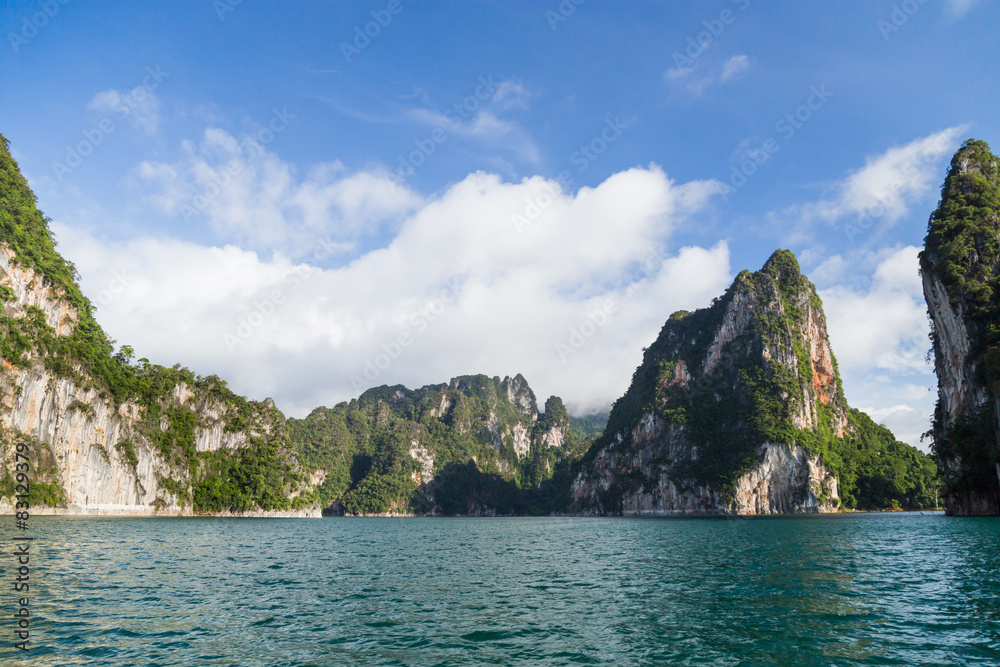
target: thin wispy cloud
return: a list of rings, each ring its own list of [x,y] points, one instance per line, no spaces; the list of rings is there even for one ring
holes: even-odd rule
[[[485,97],[478,93],[467,98],[449,109],[442,110],[426,105],[408,110],[407,114],[411,119],[428,126],[442,129],[453,135],[478,141],[502,152],[513,152],[519,160],[536,165],[540,160],[540,150],[528,131],[519,121],[504,116],[511,113],[528,111],[530,101],[534,95],[522,83],[510,80],[497,82],[493,91]]]
[[[749,55],[741,54],[731,57],[721,63],[708,63],[704,57],[685,66],[676,65],[668,69],[664,74],[664,81],[669,85],[682,88],[697,97],[701,96],[712,86],[717,83],[722,84],[728,83],[752,67]]]
[[[153,91],[141,86],[125,92],[112,89],[100,92],[94,95],[88,105],[88,109],[106,114],[113,114],[128,121],[132,126],[149,135],[157,134],[160,122],[161,101]]]
[[[310,74],[318,75],[335,74],[343,74],[342,70],[338,69],[323,69],[313,68],[308,66],[302,65],[296,65],[297,68],[302,70]]]
[[[883,153],[866,158],[864,166],[852,171],[828,187],[826,196],[815,201],[790,207],[772,214],[769,220],[774,224],[784,226],[791,225],[795,233],[803,237],[815,236],[818,232],[814,226],[818,222],[835,225],[845,229],[850,240],[863,236],[868,239],[874,232],[885,230],[910,213],[913,204],[921,201],[939,185],[942,178],[942,166],[958,146],[967,126],[955,126],[912,141],[907,144],[890,148]],[[858,232],[849,233],[856,227]]]
[[[720,82],[726,82],[741,73],[749,69],[751,65],[748,55],[736,55],[729,59],[724,63],[720,77]]]
[[[964,17],[966,13],[974,7],[979,4],[979,0],[946,0],[946,5],[953,18],[960,18]]]

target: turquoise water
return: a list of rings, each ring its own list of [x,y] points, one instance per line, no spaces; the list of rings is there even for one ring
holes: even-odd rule
[[[701,665],[1000,665],[1000,520],[893,515],[768,519],[346,519],[300,520],[31,518],[35,543],[32,646],[27,656],[12,652],[11,517],[0,517],[0,534],[4,547],[0,617],[0,661],[4,664],[64,665]]]

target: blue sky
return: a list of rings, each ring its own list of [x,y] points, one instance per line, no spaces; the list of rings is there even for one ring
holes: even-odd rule
[[[252,398],[271,396],[291,416],[351,397],[372,384],[427,385],[461,373],[524,374],[540,396],[560,394],[577,413],[606,406],[625,390],[634,367],[672,310],[707,305],[742,268],[758,269],[776,247],[791,248],[822,293],[848,399],[913,444],[928,425],[935,378],[923,360],[929,344],[915,256],[952,152],[968,136],[995,142],[1000,98],[993,73],[1000,23],[996,3],[974,0],[886,2],[457,2],[194,2],[140,3],[53,0],[0,4],[0,126],[53,224],[61,250],[75,265],[108,333],[155,362],[218,373]]]

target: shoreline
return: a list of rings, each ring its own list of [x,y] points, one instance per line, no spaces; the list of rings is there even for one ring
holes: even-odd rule
[[[126,518],[229,518],[324,519],[328,518],[351,519],[376,518],[381,519],[532,519],[558,518],[597,519],[607,518],[642,519],[782,519],[825,518],[875,515],[946,516],[945,509],[921,510],[885,510],[752,514],[698,513],[689,512],[608,514],[564,513],[541,515],[455,515],[395,513],[352,515],[324,515],[319,508],[308,508],[296,510],[251,510],[243,512],[212,512],[194,511],[189,508],[167,508],[155,510],[145,506],[91,506],[71,505],[67,507],[32,507],[29,511],[32,517],[49,516],[90,518],[95,517]],[[0,516],[14,516],[15,511],[12,505],[0,502]]]
[[[72,504],[66,507],[57,507],[39,506],[31,507],[28,511],[32,517],[47,516],[75,517],[162,518],[251,518],[300,519],[318,519],[323,517],[320,508],[308,508],[296,510],[263,510],[259,509],[242,512],[196,512],[188,508],[174,508],[154,509],[147,506],[84,506]],[[14,506],[4,503],[0,507],[0,516],[15,516]]]

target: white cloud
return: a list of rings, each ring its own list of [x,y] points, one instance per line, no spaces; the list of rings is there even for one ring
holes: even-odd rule
[[[889,428],[897,439],[915,446],[925,451],[929,451],[929,442],[921,442],[921,437],[930,427],[930,412],[933,408],[933,395],[923,386],[911,386],[900,388],[890,385],[878,387],[878,391],[882,393],[889,392],[889,400],[895,399],[896,392],[912,394],[909,399],[913,404],[895,404],[880,408],[866,407],[860,408],[876,422]]]
[[[443,129],[450,135],[477,140],[493,148],[514,152],[522,160],[536,164],[540,158],[539,149],[525,129],[517,121],[502,119],[493,111],[488,109],[479,109],[465,120],[454,114],[446,114],[421,107],[410,112],[412,118],[428,126]]]
[[[935,395],[927,390],[935,385],[932,369],[924,360],[930,345],[928,337],[929,328],[918,270],[917,246],[886,249],[873,256],[847,258],[835,256],[823,263],[814,274],[828,274],[831,280],[842,281],[840,285],[818,291],[823,301],[831,344],[837,359],[849,404],[863,407],[877,422],[885,423],[899,439],[919,446],[919,435],[928,429]],[[866,286],[857,287],[847,286],[851,271],[862,274],[865,263],[875,263],[874,272],[857,278],[869,278]]]
[[[746,55],[736,55],[727,60],[723,66],[720,78],[721,82],[726,82],[738,74],[750,68],[750,58]]]
[[[448,135],[473,140],[491,148],[514,153],[519,159],[534,164],[540,161],[540,151],[527,130],[518,122],[507,117],[510,111],[529,111],[529,102],[536,95],[518,81],[505,80],[498,83],[489,78],[481,78],[473,93],[448,109],[440,110],[430,106],[426,97],[422,98],[423,106],[409,110],[406,117],[430,127],[443,129]]]
[[[842,286],[820,291],[828,320],[831,338],[836,342],[835,350],[842,368],[862,370],[875,368],[895,371],[917,371],[928,370],[923,358],[929,346],[928,336],[929,328],[918,270],[917,247],[907,246],[902,248],[886,250],[877,266],[868,289],[864,291]]]
[[[848,174],[830,189],[830,195],[816,202],[787,209],[782,215],[793,219],[799,228],[806,228],[817,220],[832,223],[844,223],[849,240],[872,233],[876,227],[885,229],[909,213],[910,205],[925,198],[942,180],[941,162],[957,148],[966,126],[955,126],[913,141],[903,146],[894,147],[879,155],[868,157],[863,167]]]
[[[362,172],[348,175],[340,163],[321,164],[301,178],[295,168],[261,146],[245,139],[241,142],[223,130],[209,127],[197,147],[189,141],[183,144],[184,157],[174,163],[144,161],[135,169],[139,179],[155,190],[147,200],[166,213],[181,216],[190,222],[205,220],[220,239],[254,249],[278,249],[297,257],[313,251],[320,239],[333,243],[350,244],[362,236],[376,234],[420,205],[422,198],[384,173]]]
[[[821,286],[836,283],[844,276],[846,269],[846,264],[844,258],[840,255],[834,255],[827,258],[810,273],[810,277],[816,285]],[[804,263],[808,263],[804,257],[800,255],[800,262]]]
[[[114,339],[134,345],[138,355],[169,365],[179,361],[199,373],[225,376],[236,390],[259,399],[271,394],[289,414],[301,415],[319,404],[330,405],[361,393],[351,380],[369,369],[370,383],[419,386],[467,373],[524,374],[541,397],[559,393],[576,411],[606,406],[623,393],[642,354],[672,310],[704,306],[730,282],[728,249],[723,242],[710,249],[692,247],[653,255],[675,227],[691,220],[722,187],[715,180],[675,184],[657,167],[617,173],[598,186],[564,194],[555,183],[538,177],[511,184],[484,172],[471,175],[405,217],[393,242],[338,268],[316,269],[276,253],[268,259],[234,246],[206,247],[184,242],[146,238],[111,245],[67,225],[55,225],[56,234],[81,273],[84,291],[99,305],[98,317]],[[368,218],[366,194],[353,209],[339,190],[330,195],[322,186],[291,186],[274,164],[277,191],[289,193],[287,206],[303,207],[297,199],[337,200],[337,210]],[[307,183],[333,186],[369,175],[345,175],[334,169],[336,176],[312,176]],[[531,202],[540,205],[532,223],[519,229],[512,216],[524,215]],[[124,272],[126,287],[114,281],[113,271]]]
[[[150,135],[156,134],[159,126],[161,102],[154,92],[146,86],[138,86],[127,93],[111,89],[95,94],[88,105],[89,109],[103,113],[113,112],[126,119],[135,127]]]

